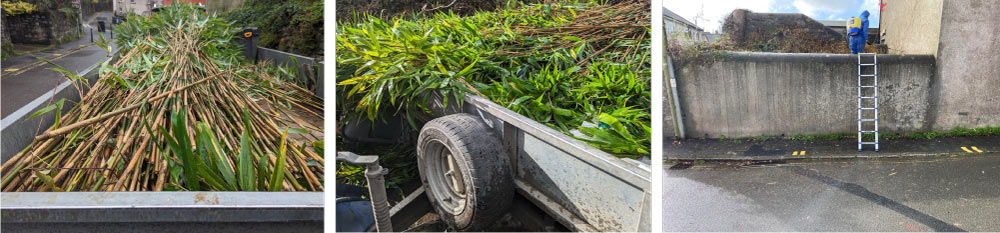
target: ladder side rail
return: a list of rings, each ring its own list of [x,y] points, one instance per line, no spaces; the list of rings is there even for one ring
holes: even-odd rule
[[[863,146],[862,137],[862,120],[861,122],[862,117],[862,113],[861,100],[862,92],[861,88],[862,84],[861,79],[862,79],[861,72],[861,56],[859,53],[857,56],[858,61],[857,70],[858,77],[857,75],[858,90],[857,93],[858,98],[857,99],[858,131],[857,135],[858,147],[858,152],[862,151],[862,144]]]
[[[873,66],[874,76],[874,99],[875,103],[874,104],[875,108],[874,112],[874,116],[875,122],[874,120],[875,142],[875,151],[878,152],[879,150],[879,131],[878,122],[879,116],[878,111],[879,101],[878,96],[879,98],[878,87],[878,71],[877,54],[873,54],[873,64],[876,64]]]

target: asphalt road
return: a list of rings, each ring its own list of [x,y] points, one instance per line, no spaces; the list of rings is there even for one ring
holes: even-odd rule
[[[35,58],[39,57],[47,59],[76,73],[107,59],[107,52],[91,43],[89,34],[84,34],[79,40],[60,45],[48,50],[6,59],[2,63],[2,78],[0,78],[0,99],[4,103],[0,107],[0,114],[4,118],[45,93],[50,91],[61,83],[67,80],[62,74],[48,69],[55,67]],[[105,35],[110,40],[110,29]]]
[[[682,169],[665,169],[663,191],[663,231],[996,231],[1000,231],[1000,159],[1000,153],[985,154],[899,159],[866,159],[807,161],[780,164],[739,166],[721,163],[705,163]]]

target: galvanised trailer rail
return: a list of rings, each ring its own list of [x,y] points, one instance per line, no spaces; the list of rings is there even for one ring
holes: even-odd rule
[[[201,232],[235,231],[239,229],[251,229],[284,232],[322,231],[324,198],[322,192],[2,192],[0,196],[3,201],[0,214],[3,223],[2,231],[9,232],[98,231],[158,231],[175,232],[185,230],[194,230]]]

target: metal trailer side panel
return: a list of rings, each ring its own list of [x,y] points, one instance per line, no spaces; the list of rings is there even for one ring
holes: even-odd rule
[[[648,166],[629,162],[606,153],[480,97],[467,94],[462,111],[480,117],[503,139],[505,149],[511,157],[518,191],[526,196],[573,230],[624,231],[648,231],[649,213],[651,194],[651,172]]]

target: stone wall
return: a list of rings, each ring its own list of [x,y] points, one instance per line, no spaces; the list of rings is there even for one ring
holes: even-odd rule
[[[4,34],[9,35],[11,42],[16,43],[45,44],[57,44],[75,40],[78,36],[78,16],[70,15],[58,10],[40,10],[32,13],[13,16],[5,16],[3,20]]]
[[[6,25],[6,13],[1,11],[0,12],[0,33],[3,33],[0,36],[3,39],[0,39],[0,43],[7,44],[7,43],[11,43],[11,38],[4,25],[5,23]]]
[[[2,44],[5,46],[11,43],[11,39],[10,34],[6,29],[8,28],[5,25],[7,21],[7,17],[5,12],[1,11],[0,12],[0,34],[2,34],[0,40],[0,44]]]

